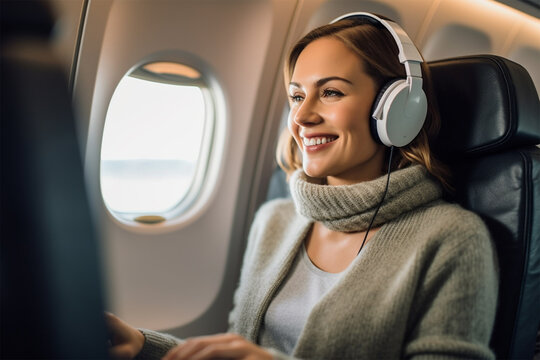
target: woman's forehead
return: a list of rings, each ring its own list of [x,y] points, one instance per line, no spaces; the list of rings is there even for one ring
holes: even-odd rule
[[[317,79],[334,76],[348,78],[354,77],[360,75],[359,73],[364,73],[363,65],[361,59],[341,41],[335,38],[330,37],[326,37],[315,40],[306,46],[297,59],[291,79],[291,83],[303,83],[313,81],[317,81]]]

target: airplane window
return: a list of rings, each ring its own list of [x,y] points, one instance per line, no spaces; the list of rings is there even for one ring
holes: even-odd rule
[[[200,72],[193,68],[182,64],[171,62],[153,62],[136,68],[121,79],[113,95],[107,112],[103,135],[101,153],[101,190],[106,205],[114,214],[123,218],[145,223],[154,223],[164,221],[188,199],[201,187],[196,184],[201,184],[210,145],[209,122],[213,121],[211,95]]]

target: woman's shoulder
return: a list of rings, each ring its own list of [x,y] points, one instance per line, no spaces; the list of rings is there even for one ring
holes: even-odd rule
[[[284,199],[276,199],[262,205],[257,212],[251,227],[248,239],[248,243],[245,256],[244,265],[247,268],[255,263],[260,265],[265,263],[274,257],[283,258],[294,246],[298,240],[305,232],[310,223],[308,220],[299,215],[296,211],[292,200]]]
[[[251,227],[250,238],[252,242],[261,243],[282,243],[284,239],[296,239],[299,233],[303,232],[310,222],[309,220],[298,214],[292,200],[290,199],[275,199],[264,204],[258,209]]]
[[[274,238],[296,236],[298,231],[303,231],[308,224],[309,226],[310,220],[302,216],[297,212],[294,204],[291,199],[275,199],[264,204],[260,207],[255,216],[255,218],[252,224],[252,231],[254,235],[269,234]]]
[[[261,205],[257,211],[255,217],[254,223],[261,222],[278,221],[284,219],[291,219],[297,215],[292,199],[286,198],[279,198],[267,202]]]
[[[460,205],[456,203],[443,200],[439,200],[425,208],[425,216],[429,217],[433,223],[438,223],[443,227],[451,229],[452,228],[462,230],[470,229],[476,232],[483,231],[487,232],[484,222],[478,214],[464,208]]]
[[[460,205],[442,200],[438,200],[427,206],[419,209],[407,219],[404,219],[406,222],[413,225],[426,241],[425,245],[446,248],[475,248],[490,252],[492,246],[490,233],[482,218],[477,214],[464,208]]]

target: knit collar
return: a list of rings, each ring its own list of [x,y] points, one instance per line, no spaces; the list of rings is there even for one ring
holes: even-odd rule
[[[387,176],[385,175],[373,180],[350,185],[344,185],[334,186],[317,184],[304,173],[302,169],[298,169],[291,177],[290,184],[291,194],[297,211],[308,219],[322,223],[331,230],[346,232],[366,231],[386,186]],[[373,226],[378,226],[390,221],[407,212],[441,197],[442,191],[441,186],[429,176],[427,170],[422,165],[416,165],[394,171],[390,175],[390,180],[387,194],[374,221]]]

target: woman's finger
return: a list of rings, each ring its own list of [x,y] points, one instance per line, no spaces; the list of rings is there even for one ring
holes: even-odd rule
[[[243,359],[249,355],[249,350],[245,344],[239,341],[235,340],[234,341],[225,343],[212,344],[203,348],[198,352],[188,359],[192,360],[198,360],[221,359]]]
[[[190,359],[193,356],[198,352],[207,347],[213,344],[217,344],[226,342],[230,340],[229,334],[217,334],[219,335],[203,336],[199,337],[189,338],[183,343],[170,350],[163,359],[164,360]]]
[[[272,359],[272,357],[267,351],[238,335],[229,333],[188,339],[185,343],[172,349],[163,360],[183,360],[187,359],[191,360],[224,359],[240,359],[244,360],[255,359],[261,360],[266,359]]]

